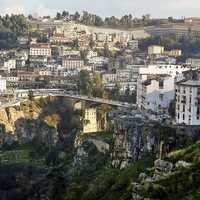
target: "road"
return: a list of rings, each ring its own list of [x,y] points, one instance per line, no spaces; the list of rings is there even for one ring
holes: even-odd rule
[[[67,98],[80,100],[98,103],[99,104],[104,104],[112,106],[120,107],[125,108],[129,108],[136,109],[136,104],[132,104],[118,101],[114,101],[112,100],[99,98],[91,97],[86,96],[82,95],[71,94],[65,91],[58,89],[42,89],[38,90],[32,90],[33,93],[35,97],[42,96],[46,96],[61,97],[65,97]],[[28,99],[29,90],[21,90],[19,91],[15,91],[15,92],[18,96],[16,100],[14,101],[3,104],[0,105],[0,108],[4,108],[9,107],[16,105],[19,105],[21,101],[22,102]],[[19,97],[20,95],[24,97]]]

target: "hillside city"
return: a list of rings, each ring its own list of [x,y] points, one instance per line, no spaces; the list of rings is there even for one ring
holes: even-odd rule
[[[76,12],[72,14],[65,10],[53,16],[15,15],[5,15],[0,17],[0,200],[115,200],[200,200],[200,18],[183,18],[177,19],[170,17],[163,19],[155,19],[148,15],[144,15],[140,18],[135,18],[130,14],[120,17],[102,17],[85,11],[82,13]]]

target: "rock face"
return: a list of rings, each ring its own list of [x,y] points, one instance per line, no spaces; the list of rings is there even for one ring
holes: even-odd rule
[[[7,108],[3,109],[0,109],[0,123],[4,125],[5,129],[5,132],[8,133],[14,134],[15,128],[15,123],[18,119],[23,118],[25,118],[25,116],[23,112],[22,111],[18,111],[14,108]]]
[[[142,158],[143,155],[148,154],[153,154],[157,156],[157,158],[161,158],[171,151],[177,148],[182,146],[184,144],[189,140],[194,142],[200,138],[200,136],[196,130],[195,134],[188,134],[188,130],[186,129],[180,131],[180,127],[172,126],[166,124],[162,124],[155,121],[150,121],[149,118],[142,115],[138,116],[137,114],[129,116],[126,113],[126,115],[119,117],[115,119],[114,145],[112,155],[112,166],[118,168],[123,168],[127,167],[131,163],[137,161]],[[182,162],[181,165],[185,165]],[[165,163],[159,163],[162,164],[167,164]]]
[[[57,141],[57,137],[58,133],[56,128],[52,126],[49,126],[43,119],[39,117],[42,111],[43,107],[39,106],[35,103],[32,103],[28,101],[26,102],[21,104],[21,106],[10,107],[2,109],[0,109],[0,140],[1,144],[5,143],[9,143],[13,140],[22,139],[19,141],[23,141],[32,140],[36,135],[40,140],[42,142],[47,143],[51,143],[51,144]]]
[[[92,138],[88,140],[88,141],[93,143],[96,147],[99,152],[104,153],[108,152],[109,150],[109,144],[101,140],[93,139]]]
[[[171,172],[173,168],[173,164],[169,162],[158,159],[158,161],[157,159],[154,163],[155,169],[157,172],[162,172],[167,173]]]
[[[176,168],[187,168],[191,166],[192,164],[193,163],[189,163],[184,161],[179,161],[175,164]]]
[[[123,168],[128,167],[129,163],[134,162],[140,159],[143,153],[153,151],[155,148],[156,143],[155,138],[153,131],[151,128],[147,129],[146,130],[145,121],[140,118],[128,119],[123,119],[125,118],[121,119],[117,119],[115,123],[115,129],[114,138],[115,140],[114,145],[114,149],[112,155],[113,160],[112,163],[113,167],[119,168]]]

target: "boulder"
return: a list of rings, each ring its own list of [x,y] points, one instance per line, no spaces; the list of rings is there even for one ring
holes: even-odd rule
[[[187,168],[191,166],[192,164],[193,163],[189,163],[184,161],[178,161],[175,165],[176,168]]]
[[[144,181],[147,177],[148,176],[144,173],[140,173],[139,177],[139,181]]]
[[[170,173],[172,171],[173,167],[173,163],[166,161],[164,161],[159,159],[155,161],[154,164],[155,169],[157,172]]]

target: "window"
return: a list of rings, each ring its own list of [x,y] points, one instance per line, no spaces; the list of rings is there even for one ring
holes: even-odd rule
[[[183,112],[185,112],[185,105],[183,105]]]
[[[165,81],[161,80],[159,82],[159,89],[163,89],[164,87],[164,82]]]
[[[198,106],[197,111],[197,115],[200,115],[200,108]]]
[[[183,92],[185,95],[186,92],[185,87],[183,87]]]
[[[200,95],[200,88],[197,88],[197,95]]]
[[[183,114],[183,122],[185,119],[185,114]]]
[[[182,96],[182,103],[185,104],[186,104],[186,96]]]
[[[163,94],[159,94],[159,97],[160,101],[163,101],[164,95]]]

